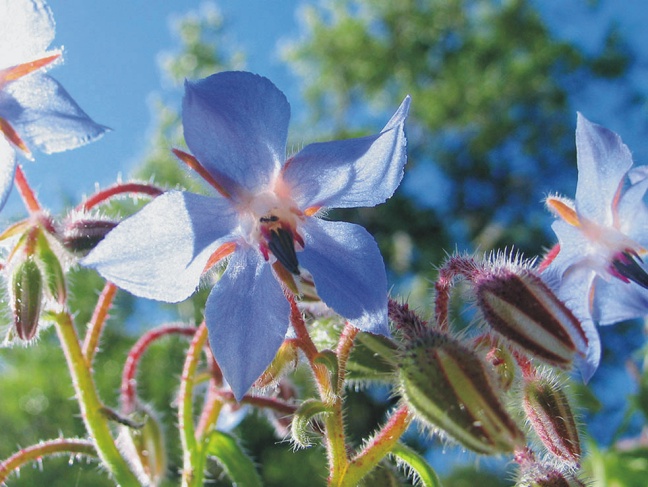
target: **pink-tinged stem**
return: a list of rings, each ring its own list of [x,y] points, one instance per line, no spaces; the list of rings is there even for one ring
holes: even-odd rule
[[[171,324],[159,327],[149,331],[139,338],[129,352],[124,367],[121,385],[121,400],[122,414],[126,415],[131,413],[135,408],[137,399],[137,394],[136,390],[137,386],[136,376],[140,360],[144,353],[151,344],[157,340],[170,334],[179,334],[190,337],[195,335],[197,328],[180,325]]]
[[[31,187],[27,181],[21,165],[17,164],[14,182],[27,209],[30,214],[38,213],[42,211],[42,208],[37,199]]]
[[[8,458],[0,464],[0,485],[4,483],[12,472],[17,471],[24,465],[29,462],[41,460],[44,456],[69,454],[72,455],[84,455],[91,458],[96,458],[97,454],[93,444],[90,440],[59,438],[42,442],[20,450]]]
[[[355,338],[359,332],[359,329],[354,327],[347,322],[344,327],[338,342],[336,353],[338,358],[338,368],[339,366],[338,376],[337,395],[341,394],[344,387],[345,376],[346,374],[346,365],[350,354],[353,347]]]
[[[308,359],[316,381],[321,399],[329,408],[329,413],[324,416],[326,446],[329,465],[329,486],[338,485],[348,465],[348,459],[346,451],[346,439],[344,429],[342,403],[342,398],[338,393],[336,385],[331,384],[329,371],[326,367],[315,362],[319,353],[307,330],[301,313],[292,295],[287,295],[291,308],[291,323],[296,334],[298,343]]]
[[[104,190],[98,192],[76,207],[76,211],[87,211],[98,205],[108,201],[112,198],[126,194],[133,195],[145,195],[154,198],[164,193],[164,190],[158,187],[149,184],[139,183],[120,183]]]
[[[349,465],[341,482],[335,485],[341,487],[352,487],[357,486],[361,479],[373,469],[393,448],[407,429],[413,419],[406,405],[403,405],[394,411],[387,422],[381,429],[352,460]]]
[[[454,256],[448,260],[445,264],[439,271],[439,275],[435,284],[435,289],[436,293],[435,300],[435,321],[439,330],[446,331],[449,329],[449,312],[450,292],[456,278],[462,276],[469,278],[477,269],[474,259],[460,256]]]
[[[182,487],[198,487],[203,485],[204,472],[202,468],[197,468],[199,461],[199,453],[195,434],[193,414],[193,393],[195,382],[195,376],[202,350],[205,346],[208,334],[206,325],[203,321],[196,331],[188,350],[181,378],[178,399],[178,420],[183,453]]]
[[[85,359],[71,316],[65,312],[58,312],[49,315],[55,323],[60,342],[65,356],[86,429],[103,464],[112,475],[116,483],[123,486],[140,485],[136,477],[117,448],[108,423],[108,419],[104,413],[104,407],[98,395],[91,371]]]
[[[88,365],[91,366],[98,347],[100,337],[109,314],[112,303],[117,291],[117,287],[110,282],[106,282],[96,305],[86,333],[83,345],[83,354]]]

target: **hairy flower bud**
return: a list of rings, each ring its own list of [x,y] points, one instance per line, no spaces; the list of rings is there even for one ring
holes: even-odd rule
[[[577,354],[585,357],[588,341],[579,321],[532,270],[522,267],[518,268],[510,267],[494,267],[491,271],[487,268],[480,271],[479,275],[473,278],[477,303],[487,322],[492,328],[533,356],[550,364],[562,367],[569,367]]]
[[[516,487],[586,487],[586,484],[582,481],[574,474],[570,472],[562,472],[554,468],[540,465],[527,467],[526,471],[516,483]]]
[[[440,429],[469,449],[485,454],[511,452],[525,443],[524,436],[503,405],[498,396],[499,391],[487,370],[487,366],[478,355],[452,338],[432,330],[428,331],[406,346],[402,356],[399,371],[401,390],[405,401],[423,422]]]
[[[117,224],[117,222],[97,219],[82,219],[68,222],[63,229],[63,237],[62,242],[66,249],[80,255],[85,255],[91,251]]]
[[[277,352],[276,356],[267,368],[255,383],[255,387],[261,388],[266,387],[278,382],[287,371],[294,369],[298,361],[298,350],[296,345],[291,341],[284,341]]]
[[[20,339],[27,341],[32,339],[36,335],[42,306],[43,294],[43,278],[40,270],[33,257],[29,256],[17,265],[12,273],[11,298],[11,305],[15,328],[16,333]]]
[[[559,385],[543,378],[529,380],[524,386],[523,399],[523,406],[531,425],[547,449],[554,455],[564,461],[576,464],[580,461],[581,450],[578,432],[572,411],[566,395]]]

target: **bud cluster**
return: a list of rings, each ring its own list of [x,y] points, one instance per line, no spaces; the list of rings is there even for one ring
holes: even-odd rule
[[[422,423],[458,442],[465,447],[482,454],[511,453],[518,454],[528,449],[528,439],[523,431],[531,432],[555,460],[570,469],[579,467],[581,449],[576,421],[565,391],[546,366],[568,369],[587,353],[588,340],[581,324],[571,311],[541,279],[531,263],[499,255],[482,261],[462,256],[452,257],[440,271],[436,287],[435,323],[428,325],[406,306],[391,302],[389,315],[398,333],[400,344],[400,359],[397,366],[401,397]],[[475,337],[467,330],[458,335],[450,326],[449,305],[451,291],[458,277],[465,280],[487,330],[479,329]],[[564,473],[536,469],[525,473],[523,485],[579,485],[577,479],[564,477]],[[516,419],[522,413],[529,428],[524,430]],[[537,369],[536,360],[546,365],[544,369]]]

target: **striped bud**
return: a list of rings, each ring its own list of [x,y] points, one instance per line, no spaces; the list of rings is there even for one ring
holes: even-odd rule
[[[526,473],[523,474],[521,478],[515,485],[517,487],[587,487],[587,485],[576,476],[576,474],[569,472],[562,472],[550,467],[542,466],[535,466],[535,468],[528,468]]]
[[[574,464],[578,464],[581,454],[581,450],[578,432],[572,411],[566,395],[559,385],[543,378],[539,378],[527,382],[524,387],[523,398],[523,406],[530,423],[546,448],[554,455],[564,461]]]
[[[43,298],[43,277],[39,268],[32,256],[29,256],[17,265],[12,273],[11,296],[12,294],[11,305],[15,328],[16,333],[20,339],[27,341],[32,339],[37,333]]]
[[[525,437],[506,410],[498,396],[498,389],[487,370],[487,366],[475,353],[452,338],[432,330],[428,330],[405,347],[399,366],[399,376],[403,398],[421,421],[443,431],[467,448],[483,454],[508,453],[525,443]]]
[[[487,323],[497,332],[519,346],[531,355],[550,364],[566,368],[570,366],[576,355],[586,356],[588,341],[579,321],[532,270],[525,268],[494,268],[491,272],[484,270],[473,281],[478,304]]]
[[[117,222],[95,219],[85,219],[68,222],[63,230],[63,236],[62,243],[66,249],[82,256],[91,251],[117,224]]]

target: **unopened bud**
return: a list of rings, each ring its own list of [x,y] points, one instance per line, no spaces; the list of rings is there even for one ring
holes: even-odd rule
[[[505,268],[494,268],[491,273],[486,268],[473,281],[477,298],[477,303],[489,325],[496,331],[535,357],[556,366],[567,367],[573,362],[576,354],[585,356],[589,342],[579,321],[532,270],[524,268],[514,269]]]
[[[95,247],[117,224],[117,222],[97,219],[83,219],[69,222],[65,227],[63,231],[63,238],[62,242],[66,249],[81,255],[85,255]]]
[[[543,378],[528,381],[524,386],[523,401],[523,406],[531,425],[547,449],[554,455],[562,460],[575,464],[579,463],[581,452],[579,437],[573,414],[566,395],[559,385]]]
[[[142,424],[140,428],[124,426],[120,435],[120,445],[141,481],[144,485],[158,486],[166,476],[167,466],[167,455],[163,429],[161,423],[155,414],[146,407],[131,416],[133,421]]]
[[[516,487],[587,487],[586,483],[580,480],[574,473],[568,472],[562,472],[553,468],[544,466],[537,466],[534,468],[530,468],[523,474],[521,479],[516,483]]]
[[[524,436],[503,405],[498,396],[499,391],[489,373],[486,364],[473,352],[454,339],[433,330],[428,331],[408,345],[402,355],[399,371],[402,394],[406,402],[423,422],[440,429],[466,447],[477,452],[487,454],[511,452],[525,443]]]
[[[39,233],[36,246],[36,254],[44,274],[47,295],[60,304],[66,303],[67,295],[65,276],[64,272],[59,258],[52,249],[50,243],[43,233]]]
[[[29,256],[17,265],[12,274],[12,298],[11,305],[15,328],[16,333],[20,339],[27,341],[32,339],[36,334],[41,312],[43,296],[43,281],[41,272],[32,256]]]
[[[479,337],[476,341],[476,350],[484,350],[486,361],[491,364],[492,368],[499,379],[499,384],[504,391],[508,391],[513,384],[516,374],[515,361],[509,350],[501,345],[498,340],[493,339],[490,335]]]

